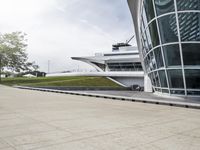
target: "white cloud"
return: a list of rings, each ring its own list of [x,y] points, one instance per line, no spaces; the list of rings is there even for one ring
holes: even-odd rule
[[[92,55],[96,52],[107,51],[111,50],[111,45],[116,42],[121,42],[121,40],[125,40],[131,36],[133,31],[132,22],[130,17],[128,8],[123,0],[117,1],[112,1],[112,4],[105,0],[100,1],[96,0],[48,0],[0,0],[0,24],[1,32],[23,31],[28,34],[28,53],[31,60],[35,60],[40,66],[42,70],[47,71],[47,61],[51,59],[51,71],[60,71],[68,69],[88,67],[89,66],[68,59],[72,56],[81,56]],[[124,4],[124,10],[118,10],[119,4]]]

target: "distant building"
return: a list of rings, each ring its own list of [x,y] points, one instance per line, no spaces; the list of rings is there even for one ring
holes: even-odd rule
[[[19,75],[23,76],[28,75],[26,74],[32,75],[36,77],[45,77],[46,75],[46,73],[45,72],[35,71],[27,71],[29,72],[25,72]]]
[[[35,78],[37,76],[30,74],[26,74],[22,76],[24,77],[31,78]]]
[[[142,87],[144,87],[144,74],[139,56],[138,50],[137,47],[134,47],[126,43],[119,43],[114,45],[113,44],[112,52],[106,53],[96,53],[95,56],[83,57],[72,57],[72,59],[82,61],[94,67],[99,73],[100,76],[100,72],[103,77],[106,74],[108,78],[121,85],[128,87],[130,87],[134,85],[138,85]]]

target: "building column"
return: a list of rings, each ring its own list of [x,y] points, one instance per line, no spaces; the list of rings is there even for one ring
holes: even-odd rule
[[[152,86],[151,81],[147,74],[145,74],[144,77],[144,91],[147,92],[154,92],[152,90]]]

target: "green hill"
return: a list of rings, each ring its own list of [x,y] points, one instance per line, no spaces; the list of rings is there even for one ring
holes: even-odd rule
[[[86,86],[103,87],[122,87],[120,86],[107,78],[101,77],[48,77],[30,78],[26,78],[22,77],[24,78],[3,78],[1,84],[12,86],[15,85],[32,86]]]

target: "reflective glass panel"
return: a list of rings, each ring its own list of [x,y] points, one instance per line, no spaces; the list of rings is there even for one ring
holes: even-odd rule
[[[140,26],[141,24],[140,28],[141,32],[140,30],[141,34],[142,35],[145,30],[144,25],[142,20],[141,22]]]
[[[145,51],[146,49],[146,53],[149,51],[147,37],[146,39],[146,34],[144,33],[142,37],[143,41],[144,46],[143,44]]]
[[[150,62],[147,56],[145,59],[145,67],[147,72],[150,72],[150,65],[149,67]]]
[[[157,47],[154,51],[156,61],[157,65],[157,68],[160,68],[164,66],[163,61],[161,50],[160,46],[158,49]]]
[[[144,59],[144,63],[145,71],[147,71],[147,67],[148,69],[147,65],[148,66],[146,59]]]
[[[144,47],[142,47],[142,53],[144,59],[146,53]]]
[[[161,89],[159,88],[155,88],[155,91],[160,92],[161,92]]]
[[[167,70],[168,76],[169,80],[168,78],[169,82],[169,87],[172,88],[184,88],[183,79],[183,77],[182,70],[174,69],[170,70]]]
[[[180,10],[200,10],[200,0],[176,0],[177,2],[177,9]]]
[[[169,90],[165,89],[162,89],[162,92],[165,93],[169,93]]]
[[[148,22],[155,17],[154,8],[153,9],[153,4],[152,0],[144,0],[144,5],[147,18]]]
[[[200,70],[186,69],[185,71],[186,85],[187,89],[200,89]]]
[[[156,71],[155,70],[154,75],[157,88],[158,87],[160,87],[159,76],[158,72]]]
[[[161,87],[168,87],[167,84],[166,75],[164,70],[159,70],[161,71],[158,71],[160,79],[161,85]]]
[[[144,7],[143,6],[142,19],[142,20],[144,28],[146,28],[148,26],[148,22],[147,18]]]
[[[148,43],[148,48],[149,50],[148,51],[152,49],[153,45],[151,37],[149,28],[147,28],[145,34],[146,32],[146,35]]]
[[[174,4],[174,0],[155,0],[155,4],[156,10],[158,16],[162,14],[165,14],[166,13],[175,11]]]
[[[151,80],[153,86],[156,86],[155,78],[153,73],[151,73],[150,72],[149,77]]]
[[[157,46],[158,44],[159,46],[160,41],[159,43],[159,38],[158,33],[157,26],[155,21],[153,21],[149,26],[149,30],[152,43],[153,47]]]
[[[160,34],[162,43],[178,42],[177,26],[175,14],[171,15],[169,15],[162,17],[158,18],[158,21],[160,30]]]
[[[171,94],[173,94],[184,95],[185,93],[185,91],[183,90],[170,90]]]
[[[180,52],[179,46],[178,44],[175,44],[171,45],[163,46],[163,51],[165,58],[166,65],[167,67],[172,66],[179,66],[181,65]]]
[[[200,65],[200,44],[195,43],[191,43],[187,44],[186,43],[182,44],[182,49],[183,55],[184,65]]]
[[[153,52],[151,52],[149,53],[150,61],[150,68],[151,70],[155,70],[156,69],[156,65],[155,58]]]
[[[143,56],[144,57],[146,53],[145,50],[144,41],[143,43],[143,38],[141,38],[141,43]]]
[[[147,55],[146,60],[148,64],[147,67],[148,65],[148,70],[149,72],[152,71],[152,67],[150,57],[151,56]]]
[[[185,12],[187,13],[183,12],[185,13],[179,13],[178,16],[179,20],[179,24],[181,40],[184,41],[200,41],[200,13]]]
[[[187,94],[190,95],[200,95],[200,91],[187,91]]]
[[[159,88],[157,88],[156,91],[161,92],[161,89]]]

